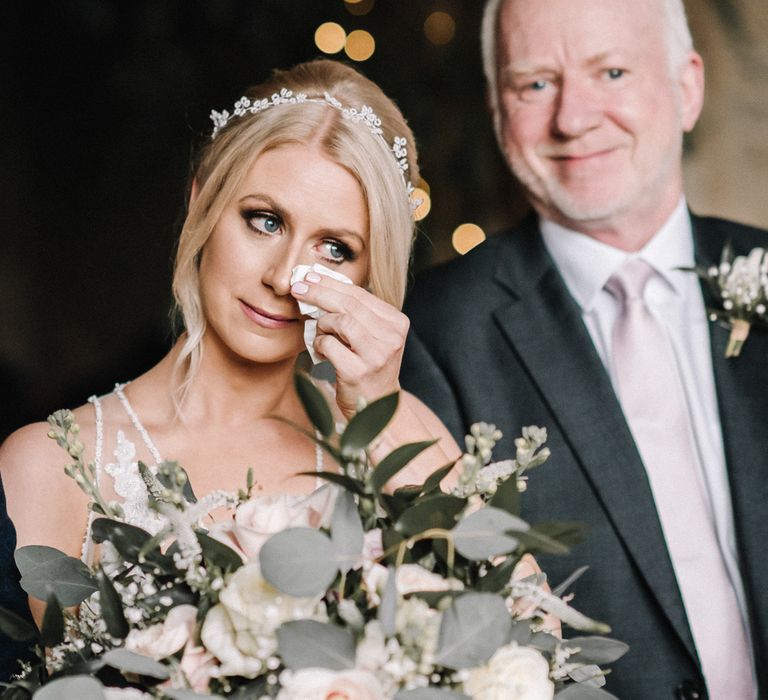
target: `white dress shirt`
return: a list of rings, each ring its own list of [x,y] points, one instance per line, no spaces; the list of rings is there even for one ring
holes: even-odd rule
[[[646,306],[665,331],[671,342],[683,387],[704,490],[707,495],[722,555],[737,597],[747,635],[745,596],[738,566],[732,508],[713,371],[707,313],[697,275],[677,268],[694,266],[694,250],[691,224],[685,201],[682,197],[677,207],[664,225],[638,253],[628,253],[546,220],[540,223],[543,239],[571,294],[581,309],[582,317],[618,395],[617,385],[610,360],[613,325],[620,311],[619,303],[603,286],[628,257],[637,256],[650,264],[659,274],[649,280],[645,292]]]

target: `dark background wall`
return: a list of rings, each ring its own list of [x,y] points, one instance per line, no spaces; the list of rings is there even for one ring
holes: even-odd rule
[[[43,419],[53,409],[80,404],[90,393],[109,391],[113,382],[132,378],[158,360],[170,345],[170,283],[174,242],[181,218],[189,158],[194,145],[210,131],[209,110],[229,108],[245,86],[264,79],[272,67],[283,67],[321,55],[312,38],[321,22],[337,21],[348,31],[362,27],[373,34],[378,46],[370,59],[357,65],[399,103],[418,137],[423,174],[431,187],[432,213],[424,220],[414,262],[417,268],[452,256],[451,233],[461,222],[474,222],[490,233],[521,215],[525,207],[498,154],[485,107],[479,52],[480,0],[376,0],[367,14],[353,15],[344,0],[71,0],[47,3],[5,3],[0,10],[0,75],[4,97],[0,114],[0,438],[26,421]],[[765,133],[768,53],[764,0],[690,0],[693,28],[716,80],[700,130],[690,144],[691,201],[702,211],[721,212],[753,223],[768,224],[768,198],[757,191],[768,160],[764,138],[755,139],[755,128]],[[435,45],[424,36],[424,21],[434,11],[449,12],[456,24],[455,36],[445,45]]]

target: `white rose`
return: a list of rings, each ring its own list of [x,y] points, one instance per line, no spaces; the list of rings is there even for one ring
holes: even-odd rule
[[[241,675],[254,678],[262,669],[262,662],[269,658],[276,650],[275,630],[285,621],[310,618],[324,621],[326,617],[319,598],[296,598],[282,594],[263,578],[257,563],[251,563],[243,566],[234,573],[220,595],[219,604],[210,610],[204,621],[201,632],[201,639],[205,647],[223,663],[218,675]]]
[[[280,676],[281,688],[276,700],[384,700],[384,694],[378,681],[373,675],[365,671],[358,670],[336,671],[320,668],[310,668],[292,672],[285,672]]]
[[[134,688],[112,688],[104,687],[104,695],[106,700],[152,700],[152,696]]]
[[[197,608],[191,605],[180,605],[171,609],[165,621],[141,630],[135,629],[130,631],[125,640],[125,647],[135,653],[150,657],[156,660],[165,659],[180,650],[190,638],[194,629],[197,612]]]
[[[261,547],[273,535],[291,527],[318,527],[325,525],[333,506],[335,492],[329,488],[322,488],[303,499],[289,494],[281,494],[268,498],[251,500],[241,505],[236,509],[233,521],[214,525],[211,530],[211,536],[229,545],[243,557],[244,561],[257,560]]]
[[[538,651],[512,643],[498,649],[486,665],[471,670],[468,678],[464,683],[464,691],[475,700],[551,700],[554,696],[554,685],[549,678],[549,666],[546,660]]]
[[[398,593],[405,595],[415,592],[424,591],[434,592],[438,591],[461,590],[464,584],[455,579],[447,579],[426,569],[418,564],[403,564],[397,568],[396,585]]]

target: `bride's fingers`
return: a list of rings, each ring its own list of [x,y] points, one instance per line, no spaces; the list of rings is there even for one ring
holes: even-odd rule
[[[355,316],[349,313],[327,313],[319,319],[317,325],[318,333],[333,334],[357,354],[372,362],[383,364],[390,355],[402,352],[404,346],[405,336],[400,330],[380,321],[376,325],[370,326],[362,322]]]

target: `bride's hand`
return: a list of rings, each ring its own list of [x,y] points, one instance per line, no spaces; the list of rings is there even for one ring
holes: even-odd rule
[[[399,390],[399,373],[409,322],[408,318],[394,307],[358,286],[342,283],[327,276],[309,273],[304,280],[308,289],[305,293],[299,284],[292,287],[291,294],[298,300],[310,303],[327,312],[318,321],[314,349],[332,363],[336,372],[336,400],[342,412],[347,419],[355,413],[359,397],[370,401]]]

